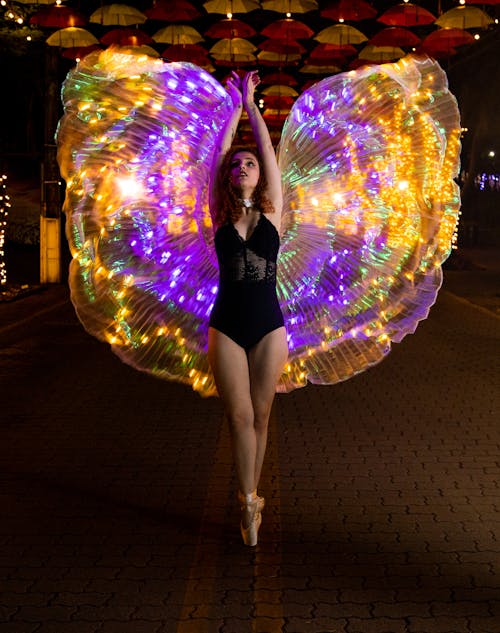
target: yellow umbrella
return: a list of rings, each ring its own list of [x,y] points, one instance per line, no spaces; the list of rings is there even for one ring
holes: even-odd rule
[[[122,4],[112,4],[108,5],[105,5],[93,12],[89,19],[91,22],[103,25],[114,25],[127,26],[141,24],[147,20],[147,16],[137,9],[128,5]]]
[[[223,38],[213,45],[209,51],[213,55],[219,55],[250,54],[257,50],[256,46],[246,39],[240,38]]]
[[[264,65],[279,66],[294,65],[301,61],[302,58],[300,54],[291,54],[277,53],[269,51],[261,51],[257,56],[260,63]]]
[[[298,96],[298,92],[290,86],[277,84],[272,84],[274,85],[269,86],[262,90],[262,94],[270,96],[289,96],[293,97]]]
[[[172,24],[157,31],[152,37],[154,41],[161,43],[186,45],[199,43],[204,41],[204,39],[198,31],[191,26],[179,24]]]
[[[470,6],[460,6],[447,11],[440,16],[434,23],[443,28],[457,28],[461,29],[480,28],[484,28],[495,22],[489,15],[479,8]]]
[[[327,75],[335,74],[341,72],[341,68],[337,66],[331,65],[326,66],[306,64],[306,65],[299,69],[299,72],[307,74],[329,74]]]
[[[318,9],[318,2],[315,0],[264,0],[262,3],[262,8],[266,10],[270,10],[283,13],[304,13]]]
[[[341,45],[348,44],[358,44],[368,40],[368,38],[359,30],[349,25],[341,24],[338,24],[331,26],[324,29],[317,34],[314,39],[322,43]]]
[[[237,13],[247,13],[253,10],[261,8],[257,0],[209,0],[203,4],[204,7],[207,13],[226,14],[225,15]]]
[[[100,43],[93,34],[86,30],[78,27],[69,27],[57,30],[48,37],[46,41],[49,46],[58,46],[64,48],[69,48],[89,46]]]
[[[360,52],[358,56],[361,59],[379,62],[391,61],[403,57],[405,54],[404,50],[398,47],[386,46],[382,46],[366,45]]]
[[[230,54],[216,53],[212,55],[215,61],[218,65],[235,66],[256,65],[256,60],[255,55],[251,53],[238,53]]]

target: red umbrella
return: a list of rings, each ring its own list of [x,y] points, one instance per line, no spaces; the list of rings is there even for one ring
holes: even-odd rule
[[[292,19],[282,19],[271,23],[262,30],[261,34],[268,38],[285,39],[309,39],[315,34],[306,24],[300,21]]]
[[[85,25],[88,21],[86,17],[78,11],[68,7],[60,5],[41,7],[29,20],[30,24],[35,25],[40,27],[55,28],[77,27]]]
[[[265,85],[282,84],[292,86],[297,85],[298,81],[291,75],[287,73],[279,71],[266,75],[261,79],[261,83]]]
[[[102,37],[100,39],[101,43],[105,44],[106,46],[114,44],[121,46],[137,46],[155,44],[152,38],[144,32],[138,29],[126,28],[117,28],[109,31]]]
[[[374,18],[378,12],[364,0],[339,0],[319,12],[321,16],[337,21],[357,21]]]
[[[421,39],[411,31],[402,27],[390,27],[381,30],[370,39],[368,43],[377,46],[416,46],[421,43]]]
[[[163,51],[161,56],[169,61],[184,61],[193,63],[202,66],[209,64],[210,60],[208,56],[208,52],[201,46],[197,44],[188,44],[186,45],[172,45],[168,47]]]
[[[410,3],[404,3],[393,6],[386,11],[376,20],[390,26],[401,26],[406,27],[423,25],[433,23],[436,18],[434,15],[424,8]]]
[[[250,25],[238,19],[225,19],[212,25],[204,34],[206,36],[214,39],[223,38],[232,38],[236,37],[243,38],[247,38],[256,35],[255,29]]]
[[[144,11],[149,19],[170,22],[189,22],[201,16],[201,14],[191,3],[186,0],[175,0],[175,3],[170,0],[157,0],[153,7]]]
[[[434,50],[440,51],[453,49],[456,47],[474,43],[474,37],[468,32],[464,30],[455,28],[443,28],[429,34],[422,42],[422,48],[427,52]]]
[[[276,53],[291,54],[302,54],[306,52],[306,50],[299,42],[287,40],[275,39],[268,39],[257,45],[261,50],[268,51]]]
[[[357,49],[353,46],[349,44],[342,45],[325,43],[320,43],[312,50],[311,55],[312,59],[321,58],[329,58],[330,60],[341,59],[357,54]]]
[[[62,56],[66,58],[76,60],[80,60],[93,51],[101,48],[99,45],[95,44],[94,45],[86,46],[75,47],[65,48],[63,52],[62,51]]]

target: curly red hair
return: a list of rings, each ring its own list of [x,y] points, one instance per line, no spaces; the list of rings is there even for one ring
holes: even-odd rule
[[[271,202],[265,193],[267,188],[267,182],[262,161],[257,150],[253,148],[241,147],[234,147],[226,155],[220,167],[217,179],[217,207],[214,213],[214,220],[217,226],[225,224],[229,222],[236,223],[242,215],[241,194],[236,187],[233,186],[230,179],[230,165],[235,154],[239,152],[249,152],[256,158],[259,164],[260,174],[258,182],[252,195],[253,208],[264,213],[273,213],[275,210]]]

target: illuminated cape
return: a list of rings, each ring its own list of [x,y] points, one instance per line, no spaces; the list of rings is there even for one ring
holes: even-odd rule
[[[368,67],[323,79],[298,97],[285,123],[277,154],[283,177],[285,206],[278,272],[278,294],[287,329],[290,354],[278,390],[286,392],[311,382],[325,385],[342,381],[384,359],[393,341],[401,341],[427,315],[442,282],[441,264],[450,252],[459,212],[459,190],[453,179],[458,174],[460,124],[456,101],[448,90],[445,74],[434,60],[408,57],[396,63]],[[70,72],[63,86],[64,113],[57,134],[61,172],[66,181],[67,234],[73,256],[70,271],[71,296],[79,318],[90,333],[107,342],[124,362],[163,378],[185,382],[203,395],[214,395],[215,387],[206,354],[208,320],[217,291],[218,275],[208,203],[209,174],[216,141],[234,106],[225,90],[212,75],[189,63],[172,63],[107,50],[90,54]]]

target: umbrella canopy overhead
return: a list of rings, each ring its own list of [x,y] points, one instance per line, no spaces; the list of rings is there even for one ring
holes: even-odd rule
[[[56,46],[64,48],[85,47],[100,43],[93,34],[85,29],[77,27],[68,27],[66,28],[57,30],[46,39],[46,43],[51,46]]]
[[[133,29],[126,27],[125,28],[113,29],[107,32],[100,40],[102,44],[109,45],[115,44],[121,46],[134,46],[149,45],[154,43],[153,39],[144,32],[138,29]]]
[[[432,24],[436,18],[430,11],[420,6],[410,3],[401,3],[390,8],[377,18],[378,21],[390,26],[399,26],[408,27]]]
[[[494,23],[492,18],[482,10],[476,7],[466,6],[459,6],[444,13],[434,22],[439,26],[443,28],[454,28],[463,29],[478,28],[480,29],[485,28]]]
[[[260,82],[264,85],[273,84],[275,83],[282,84],[289,86],[293,86],[298,84],[298,82],[294,76],[288,73],[282,71],[278,71],[263,76]]]
[[[318,4],[316,0],[263,0],[262,5],[262,9],[284,13],[306,13],[318,9]]]
[[[270,96],[289,96],[293,97],[298,96],[298,92],[290,86],[278,84],[274,84],[267,87],[262,90],[262,94]]]
[[[258,0],[210,0],[204,3],[203,6],[207,13],[212,13],[228,15],[238,13],[247,13],[260,8]]]
[[[200,33],[195,29],[188,25],[173,24],[163,28],[156,32],[152,37],[155,42],[170,44],[196,44],[205,40]]]
[[[403,27],[388,27],[378,32],[370,39],[368,43],[375,46],[417,46],[421,41],[417,35],[411,31]]]
[[[448,51],[457,47],[474,43],[474,37],[468,32],[462,29],[450,28],[442,28],[430,34],[423,40],[422,47],[426,52],[431,53],[437,51]]]
[[[226,18],[217,23],[214,24],[204,33],[206,37],[215,39],[220,38],[233,38],[237,37],[242,38],[247,38],[256,35],[255,29],[250,25],[238,19],[232,18]]]
[[[340,22],[347,21],[359,21],[373,18],[377,15],[377,11],[367,2],[363,0],[339,0],[320,11],[321,16]]]
[[[367,45],[359,52],[359,59],[364,60],[368,60],[378,62],[380,63],[387,62],[399,59],[405,55],[404,50],[398,47],[388,46],[379,46]]]
[[[251,42],[242,38],[226,38],[222,39],[211,47],[209,52],[213,55],[222,55],[245,54],[253,53],[258,48]]]
[[[328,27],[322,30],[313,38],[321,43],[337,44],[339,45],[350,44],[359,44],[368,40],[368,38],[359,30],[349,25],[340,24]]]
[[[45,6],[41,8],[30,18],[29,23],[40,27],[51,28],[80,27],[86,25],[88,21],[86,17],[77,10],[61,5],[54,5],[50,6]]]
[[[314,35],[314,31],[306,24],[300,21],[289,18],[275,21],[266,26],[261,32],[262,35],[269,38],[284,39],[309,39]]]
[[[262,50],[288,54],[302,54],[306,52],[306,49],[299,42],[291,40],[267,39],[259,44],[259,48]]]
[[[134,7],[124,4],[112,4],[108,5],[105,5],[93,12],[88,21],[104,25],[110,25],[129,26],[144,23],[147,19],[146,15]]]
[[[202,14],[192,4],[186,0],[175,0],[175,3],[170,0],[156,0],[155,4],[150,8],[144,11],[148,18],[152,20],[164,21],[173,23],[180,22],[187,22],[199,18]]]

